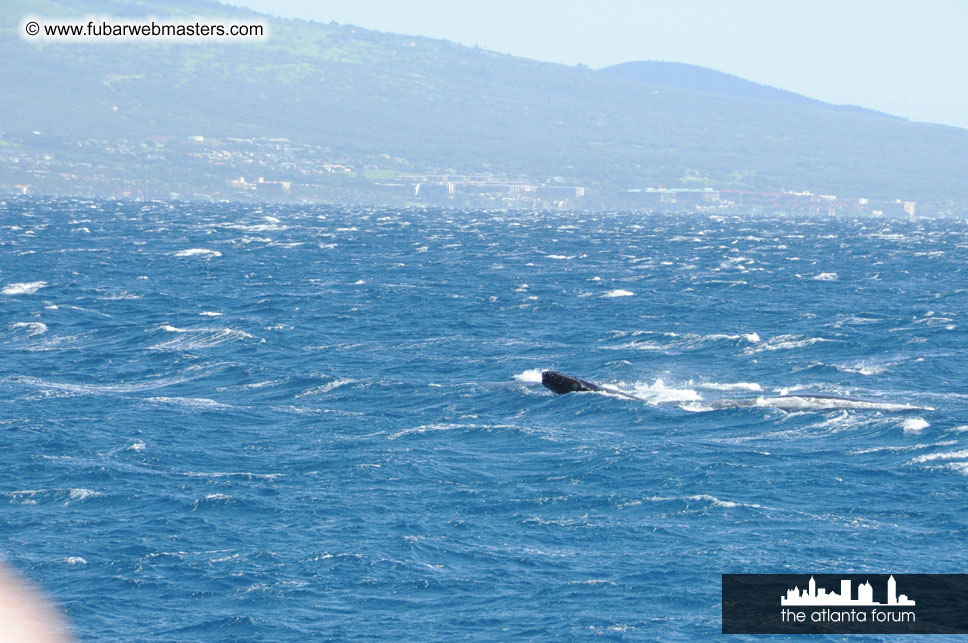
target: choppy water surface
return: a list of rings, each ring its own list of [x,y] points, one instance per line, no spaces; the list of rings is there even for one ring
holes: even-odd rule
[[[968,561],[968,377],[965,365],[968,228],[965,221],[473,212],[211,204],[9,200],[0,206],[0,440],[0,553],[55,598],[83,638],[190,640],[350,638],[562,638],[601,634],[619,638],[693,639],[719,631],[721,572],[963,572]],[[648,403],[591,393],[555,396],[536,383],[542,368],[554,368],[640,394]],[[872,404],[817,407],[772,399],[797,392],[856,396]]]

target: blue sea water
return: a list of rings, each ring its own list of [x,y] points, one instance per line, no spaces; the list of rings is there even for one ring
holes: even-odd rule
[[[78,636],[86,640],[563,639],[695,640],[720,630],[720,574],[741,572],[964,572],[968,558],[968,383],[964,355],[968,325],[968,221],[915,219],[503,212],[8,198],[0,204],[0,555],[61,605]],[[638,393],[646,402],[594,393],[555,396],[537,383],[547,367]],[[849,395],[871,400],[869,406],[776,397],[797,392]]]

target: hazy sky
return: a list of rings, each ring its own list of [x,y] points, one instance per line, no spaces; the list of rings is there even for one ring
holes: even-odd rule
[[[968,0],[740,0],[724,1],[704,0],[357,0],[339,2],[310,0],[222,0],[277,15],[348,24],[384,31],[436,37],[539,60],[599,67],[631,60],[667,60],[706,66],[830,102],[862,105],[919,121],[936,122],[968,128]]]

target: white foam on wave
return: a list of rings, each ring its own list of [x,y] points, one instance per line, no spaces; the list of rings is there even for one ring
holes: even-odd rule
[[[926,454],[913,458],[905,464],[919,464],[939,460],[964,459],[968,459],[968,449],[954,451]]]
[[[611,331],[612,336],[616,339],[630,336],[636,339],[622,344],[611,346],[607,345],[602,347],[607,350],[644,350],[664,352],[677,352],[700,348],[709,343],[728,341],[734,342],[743,341],[754,344],[760,341],[760,337],[755,333],[732,334],[724,333],[715,333],[705,334],[666,332],[649,330],[619,331]],[[647,336],[667,338],[671,341],[662,342],[651,339],[647,340],[637,339],[642,336]]]
[[[968,462],[952,462],[941,466],[942,468],[951,470],[955,471],[964,475],[968,475]]]
[[[705,494],[695,495],[686,497],[691,500],[698,500],[711,502],[713,505],[722,507],[731,508],[739,506],[738,503],[731,501],[725,501],[711,495]]]
[[[812,277],[812,280],[817,281],[838,281],[839,277],[837,273],[833,272],[824,272]]]
[[[601,298],[608,298],[629,297],[634,296],[634,293],[630,291],[621,289],[616,289],[603,294]]]
[[[794,335],[780,335],[758,343],[757,345],[747,348],[743,353],[748,355],[766,351],[786,350],[806,347],[818,343],[834,341],[825,338],[815,337],[805,337]]]
[[[615,585],[615,582],[607,579],[590,579],[586,580],[580,580],[568,581],[567,585],[577,585],[581,584],[586,585]]]
[[[928,422],[922,418],[918,417],[913,418],[907,418],[902,423],[902,428],[905,433],[919,433],[930,426]]]
[[[43,322],[15,322],[10,324],[10,329],[25,329],[27,336],[35,336],[47,332],[48,328]]]
[[[43,281],[37,281],[33,282],[9,283],[0,290],[0,294],[12,296],[20,295],[33,294],[37,292],[38,290],[47,286],[47,282]]]
[[[516,381],[528,383],[541,383],[542,379],[542,369],[538,368],[525,370],[521,373],[515,374],[513,377]]]
[[[755,402],[755,406],[775,408],[790,411],[854,410],[875,410],[896,412],[914,410],[921,410],[925,408],[910,405],[862,400],[836,398],[810,397],[808,393],[801,396],[791,393],[788,397],[759,397]]]
[[[242,224],[238,223],[230,224],[223,224],[222,227],[239,230],[248,233],[252,233],[272,231],[283,231],[288,229],[288,226],[278,224],[270,222],[265,224]]]
[[[187,329],[179,328],[166,323],[160,329],[168,332],[177,333],[178,337],[158,343],[150,348],[154,350],[192,350],[212,347],[227,341],[253,339],[252,335],[244,331],[224,327],[216,328],[207,327]]]
[[[220,312],[208,311],[203,311],[199,313],[200,316],[213,317],[219,317],[223,315],[224,314]]]
[[[75,556],[71,556],[64,559],[63,560],[64,563],[73,565],[78,564],[87,564],[87,562],[84,558]]]
[[[426,433],[443,432],[454,430],[471,430],[475,431],[480,430],[486,431],[497,430],[509,430],[520,431],[526,433],[530,433],[534,431],[518,425],[506,424],[475,424],[453,423],[433,423],[435,424],[423,425],[401,430],[386,436],[388,440],[396,440],[411,435],[421,435]]]
[[[280,473],[267,473],[269,474],[246,472],[184,472],[180,474],[190,477],[215,478],[236,478],[255,479],[273,481],[284,476]]]
[[[754,391],[763,391],[760,384],[753,382],[720,383],[712,382],[704,382],[694,383],[690,380],[689,384],[696,387],[714,390],[727,391],[739,390]]]
[[[855,315],[849,315],[836,321],[829,325],[835,328],[840,328],[846,325],[855,325],[874,324],[879,322],[879,319],[870,317],[863,317]]]
[[[97,497],[102,495],[101,493],[90,489],[82,488],[71,488],[69,491],[69,498],[72,500],[84,500],[88,498]]]
[[[652,341],[633,340],[632,341],[612,346],[605,345],[601,347],[606,350],[637,350],[661,352],[670,350],[673,346]]]
[[[634,394],[645,399],[648,403],[655,404],[674,402],[694,402],[699,401],[703,398],[697,391],[687,388],[676,388],[666,386],[662,379],[656,379],[652,384],[636,382],[634,386]]]
[[[174,253],[174,256],[179,257],[191,257],[196,256],[210,258],[221,257],[222,253],[218,251],[204,248],[193,248],[178,251]]]
[[[349,378],[339,378],[324,384],[304,391],[296,395],[297,398],[322,394],[329,392],[344,385],[356,382],[356,380]]]
[[[143,451],[146,447],[145,443],[140,440],[136,440],[125,449],[130,450],[138,452]]]
[[[912,445],[894,445],[871,447],[863,449],[858,449],[847,452],[850,455],[860,455],[883,452],[893,452],[914,451],[934,447],[945,446],[949,446],[958,442],[954,440],[950,440],[937,443],[923,443]]]
[[[866,376],[879,375],[884,373],[891,364],[875,364],[862,362],[851,364],[833,364],[832,366],[839,371],[848,373],[859,374]]]
[[[644,499],[653,502],[664,502],[689,500],[696,501],[707,502],[715,506],[726,508],[745,507],[759,509],[767,509],[767,507],[753,503],[745,503],[719,499],[719,498],[709,494],[695,494],[693,495],[678,497],[674,496],[670,497],[664,496],[651,496]]]
[[[42,389],[53,389],[78,394],[124,394],[162,388],[187,381],[189,378],[182,377],[178,378],[162,378],[141,382],[123,384],[79,384],[67,382],[56,382],[30,376],[15,375],[3,379],[3,381],[23,384]]]
[[[211,399],[205,398],[171,397],[159,396],[161,397],[151,397],[145,398],[146,401],[158,404],[168,404],[181,406],[191,408],[231,408],[231,405],[221,403]]]

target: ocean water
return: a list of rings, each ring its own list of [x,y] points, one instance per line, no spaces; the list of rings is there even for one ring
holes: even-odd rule
[[[965,370],[968,225],[964,219],[930,220],[425,210],[7,198],[0,206],[0,556],[56,600],[84,640],[563,639],[695,640],[720,632],[720,574],[743,572],[964,572],[968,558],[968,375]],[[645,402],[595,392],[555,396],[538,383],[547,367],[637,393]],[[800,393],[851,395],[871,403],[824,402],[777,396]]]

